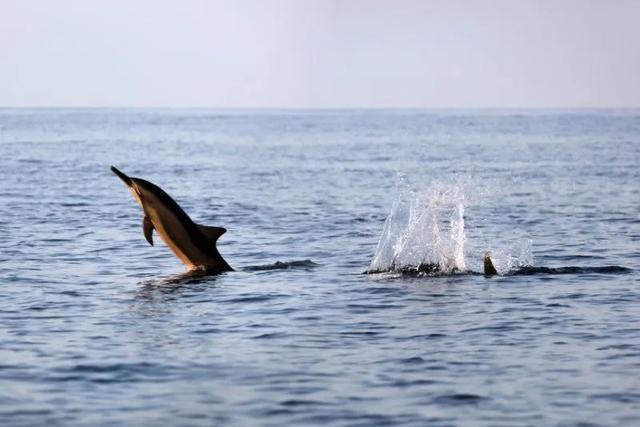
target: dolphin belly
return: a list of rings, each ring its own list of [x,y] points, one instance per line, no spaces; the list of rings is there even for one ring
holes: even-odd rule
[[[156,231],[159,236],[172,251],[187,267],[192,268],[202,266],[206,266],[210,264],[209,256],[206,252],[207,248],[203,248],[197,241],[192,238],[193,231],[188,228],[188,225],[184,224],[169,210],[161,206],[158,211],[150,212],[150,217]]]

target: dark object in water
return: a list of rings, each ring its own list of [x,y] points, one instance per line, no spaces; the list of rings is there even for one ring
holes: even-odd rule
[[[492,261],[490,252],[486,252],[484,255],[484,273],[486,276],[497,275],[498,273]]]
[[[393,263],[390,268],[386,270],[369,270],[364,273],[369,274],[373,274],[389,272],[400,273],[404,275],[413,275],[420,276],[429,275],[433,276],[443,274],[443,272],[439,264],[435,263],[422,263],[416,266],[410,266],[398,267]],[[486,252],[484,256],[484,273],[486,276],[499,275],[491,259],[490,252]],[[455,269],[445,271],[446,274],[456,274],[461,272],[457,269],[453,268]]]
[[[368,270],[363,274],[395,273],[399,273],[403,275],[412,276],[435,276],[445,274],[455,274],[460,272],[458,269],[448,270],[444,274],[439,264],[435,263],[422,263],[416,266],[409,265],[409,266],[398,267],[394,264],[389,269],[381,270]]]

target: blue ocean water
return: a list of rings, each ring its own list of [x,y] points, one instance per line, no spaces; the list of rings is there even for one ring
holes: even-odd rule
[[[413,425],[574,426],[640,425],[640,111],[254,111],[81,109],[0,109],[0,418],[2,425]],[[164,244],[149,246],[142,235],[141,210],[109,168],[112,163],[128,174],[152,181],[172,195],[196,222],[228,228],[217,247],[236,271],[216,276],[190,277]],[[410,266],[423,260],[441,264],[444,274],[361,274],[372,267]],[[490,251],[502,276],[486,277],[481,273],[483,252]]]

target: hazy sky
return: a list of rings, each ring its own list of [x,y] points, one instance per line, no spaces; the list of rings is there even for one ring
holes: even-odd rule
[[[352,107],[416,107],[439,108],[462,107],[640,107],[640,0],[469,0],[465,1],[373,0],[173,0],[0,0],[0,106],[106,106],[347,108]]]

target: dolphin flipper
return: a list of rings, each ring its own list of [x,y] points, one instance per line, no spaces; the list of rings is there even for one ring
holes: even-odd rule
[[[152,236],[154,228],[154,227],[149,217],[145,215],[143,219],[143,231],[145,238],[149,243],[149,244],[153,246],[154,245],[153,240],[153,236]]]
[[[220,227],[200,225],[198,223],[198,228],[213,245],[217,242],[218,238],[224,234],[227,230],[224,228]]]

